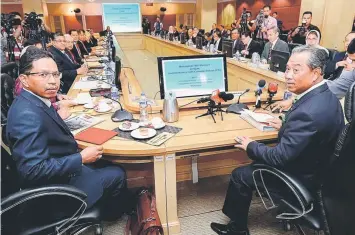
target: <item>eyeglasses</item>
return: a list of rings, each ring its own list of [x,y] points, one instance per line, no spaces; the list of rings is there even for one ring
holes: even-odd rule
[[[44,80],[48,80],[51,76],[56,79],[60,79],[62,77],[62,73],[58,72],[49,73],[43,72],[38,72],[34,73],[25,73],[25,75],[39,75],[37,76]]]
[[[55,40],[56,42],[61,43],[65,43],[67,41],[63,40]]]
[[[75,41],[65,41],[66,43],[71,44]]]

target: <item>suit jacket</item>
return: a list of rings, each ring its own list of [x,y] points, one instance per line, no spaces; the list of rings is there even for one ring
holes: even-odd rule
[[[77,42],[81,51],[81,54],[84,55],[89,55],[89,54],[91,50],[92,49],[87,48],[85,44],[83,43],[85,42],[79,41]]]
[[[256,53],[260,54],[261,52],[260,45],[257,41],[253,40],[252,39],[249,45],[246,49],[249,53],[246,57],[246,58],[250,58],[248,59],[252,58],[252,54],[256,52]]]
[[[289,48],[287,43],[279,39],[278,38],[273,49],[279,51],[289,53]],[[271,42],[267,42],[264,47],[264,49],[261,56],[262,59],[266,59],[269,63],[269,51],[272,46],[272,44]]]
[[[219,43],[216,49],[219,51],[222,51],[222,44],[223,40],[224,39],[220,38]],[[216,45],[218,41],[214,42],[215,45],[216,47]]]
[[[234,55],[237,51],[241,52],[244,48],[245,47],[241,40],[239,38],[237,41],[236,39],[233,43],[233,49],[232,51]]]
[[[346,56],[346,52],[344,51],[345,52],[340,52],[336,53],[333,60],[328,60],[326,64],[324,74],[324,78],[333,80],[338,78],[342,72],[344,68],[345,67],[340,67],[336,68],[336,63],[341,61],[344,60],[345,56]]]
[[[349,89],[349,88],[355,81],[355,70],[349,71],[344,70],[338,78],[332,81],[330,80],[327,81],[329,88],[332,92],[334,94],[340,99],[344,97]]]
[[[63,84],[62,88],[62,92],[66,93],[69,89],[71,86],[77,75],[77,71],[76,70],[81,66],[76,64],[75,64],[65,55],[59,50],[53,46],[51,46],[48,50],[53,56],[56,63],[58,67],[58,69],[62,74],[62,80]]]
[[[81,171],[82,162],[76,141],[67,126],[53,108],[49,108],[42,100],[27,91],[23,90],[20,94],[14,101],[9,111],[6,132],[13,158],[15,160],[21,183],[23,187],[33,187],[50,184],[65,184],[69,182],[70,178],[73,174]]]
[[[286,115],[286,119],[278,134],[278,143],[275,147],[270,147],[258,142],[251,142],[247,147],[248,156],[252,159],[275,167],[281,170],[291,173],[302,181],[311,185],[314,181],[316,184],[316,176],[326,167],[331,156],[334,151],[337,139],[344,126],[344,120],[342,108],[339,101],[328,88],[327,84],[323,84],[303,96],[294,104]]]
[[[75,57],[76,61],[80,64],[84,63],[83,62],[83,54],[81,54],[81,51],[79,46],[76,47],[75,45],[76,45],[74,41],[73,49],[71,51]],[[79,52],[78,50],[79,48]]]
[[[90,39],[92,43],[92,45],[93,47],[98,46],[98,40],[93,36],[92,35]]]

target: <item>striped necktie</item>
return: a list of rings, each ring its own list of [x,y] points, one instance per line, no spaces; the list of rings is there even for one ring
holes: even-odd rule
[[[82,59],[83,58],[79,47],[78,44],[78,42],[74,42],[74,45],[77,51],[80,58]]]

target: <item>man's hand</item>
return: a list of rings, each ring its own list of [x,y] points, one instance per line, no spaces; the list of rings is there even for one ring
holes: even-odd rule
[[[300,32],[300,28],[298,27],[293,31],[292,36],[294,36]]]
[[[344,69],[347,71],[350,71],[355,69],[355,63],[347,63],[344,65]]]
[[[243,55],[248,55],[250,53],[246,50],[242,50],[241,53]]]
[[[82,65],[81,67],[77,69],[77,74],[80,75],[85,75],[87,73],[88,69],[85,65]]]
[[[68,116],[69,118],[71,114],[68,108],[69,107],[60,107],[60,108],[57,112],[62,119],[64,120],[68,118]]]
[[[336,68],[341,67],[345,67],[346,63],[347,64],[349,63],[345,60],[341,61],[340,61],[336,63]]]
[[[234,146],[241,149],[242,149],[246,151],[247,147],[249,144],[250,143],[254,141],[248,137],[242,136],[237,136],[235,139],[235,141],[238,143]]]
[[[88,163],[92,163],[98,160],[102,157],[103,151],[103,147],[101,146],[91,146],[82,150],[80,153],[82,157],[82,163],[84,164]]]
[[[261,32],[267,32],[267,28],[265,27],[264,26],[261,30]]]
[[[282,121],[278,118],[274,118],[266,120],[269,126],[271,126],[278,130],[280,130],[280,129],[282,125]]]
[[[59,101],[64,100],[73,100],[73,98],[67,95],[61,94],[57,94],[57,98]]]
[[[281,101],[275,102],[275,103],[271,105],[272,111],[274,112],[275,110],[279,110],[280,113],[285,110],[289,109],[292,106],[293,100],[292,98],[287,100]]]

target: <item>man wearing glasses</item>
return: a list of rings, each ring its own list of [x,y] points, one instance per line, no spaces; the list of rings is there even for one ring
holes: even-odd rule
[[[77,75],[84,75],[87,73],[88,69],[85,65],[79,66],[76,62],[66,51],[66,42],[63,34],[61,33],[56,33],[54,36],[53,46],[51,46],[48,50],[53,56],[56,63],[60,72],[63,74],[62,80],[62,84],[61,89],[62,93],[67,93],[75,79]]]
[[[89,208],[96,204],[102,207],[105,220],[115,220],[121,215],[123,206],[127,206],[127,201],[123,198],[126,193],[126,177],[124,169],[119,166],[99,161],[103,153],[103,146],[92,146],[79,151],[74,137],[67,126],[57,113],[49,99],[56,97],[60,82],[61,74],[51,54],[45,51],[36,48],[26,53],[20,58],[19,77],[24,89],[14,101],[8,113],[8,119],[6,131],[6,138],[8,139],[13,158],[16,162],[17,169],[22,188],[26,188],[57,184],[68,184],[83,190],[87,195],[86,201]]]

